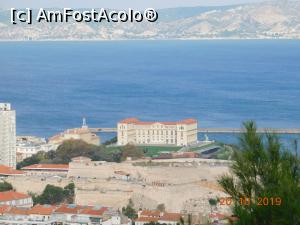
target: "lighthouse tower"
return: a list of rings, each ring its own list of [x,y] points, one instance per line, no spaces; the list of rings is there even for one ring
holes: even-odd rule
[[[87,129],[88,127],[87,122],[86,124],[86,119],[87,118],[83,117],[82,128]]]

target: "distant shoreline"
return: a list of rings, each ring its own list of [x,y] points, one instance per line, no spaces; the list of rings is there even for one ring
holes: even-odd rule
[[[262,40],[272,40],[270,41],[277,40],[292,40],[299,41],[300,37],[298,38],[210,38],[190,39],[51,39],[31,40],[25,40],[13,39],[15,40],[7,39],[0,39],[0,42],[103,42],[124,41],[228,41],[233,41]]]

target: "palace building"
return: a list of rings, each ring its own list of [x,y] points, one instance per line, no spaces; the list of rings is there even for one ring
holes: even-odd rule
[[[118,129],[118,145],[134,144],[137,145],[165,145],[182,146],[186,146],[197,142],[197,120],[193,119],[186,119],[181,121],[175,122],[147,122],[141,121],[135,118],[129,118],[121,121],[118,124],[117,131]]]

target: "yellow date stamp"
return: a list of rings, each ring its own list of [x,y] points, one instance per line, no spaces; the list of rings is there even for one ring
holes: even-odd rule
[[[282,199],[279,197],[258,197],[256,198],[242,197],[237,200],[235,200],[231,197],[224,197],[219,199],[219,203],[220,205],[229,206],[233,204],[239,204],[243,206],[255,205],[260,206],[281,206],[282,204]]]

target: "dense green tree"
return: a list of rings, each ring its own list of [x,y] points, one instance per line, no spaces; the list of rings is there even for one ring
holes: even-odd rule
[[[138,159],[143,157],[144,155],[144,153],[142,149],[137,146],[129,144],[128,144],[123,147],[122,146],[121,152],[122,150],[122,158],[124,161],[127,157],[131,157],[133,159]]]
[[[134,209],[134,205],[131,199],[130,198],[127,206],[122,208],[122,213],[129,218],[133,220],[137,218],[138,216],[136,210]]]
[[[121,155],[115,155],[108,152],[104,146],[100,146],[92,145],[80,140],[68,140],[60,145],[56,151],[43,152],[39,152],[32,156],[23,160],[22,162],[18,163],[17,167],[20,168],[34,164],[43,163],[52,163],[56,164],[65,163],[69,163],[73,157],[81,156],[85,156],[90,158],[94,161],[111,161],[120,162],[122,157]]]
[[[157,210],[159,210],[161,212],[165,212],[166,209],[165,204],[162,203],[157,206]]]
[[[0,185],[0,192],[3,192],[13,190],[13,186],[9,183],[5,181],[3,182],[1,182]]]
[[[112,158],[114,162],[120,163],[122,160],[122,151],[120,150],[121,151],[117,151],[112,154]]]
[[[217,200],[212,198],[209,199],[209,204],[212,206],[216,206],[217,204]]]
[[[118,143],[117,142],[117,137],[113,137],[113,138],[109,140],[104,142],[103,145],[110,145]]]
[[[65,199],[65,195],[64,190],[63,188],[48,184],[45,188],[42,194],[41,195],[36,197],[36,199],[37,203],[44,204],[57,204],[62,203]]]
[[[219,183],[228,194],[232,196],[234,205],[232,212],[240,218],[237,224],[246,225],[300,225],[300,206],[298,201],[300,198],[300,170],[300,162],[298,156],[289,151],[283,151],[278,137],[273,134],[258,134],[255,122],[244,122],[245,132],[241,134],[239,143],[239,150],[234,152],[233,158],[232,171],[232,175],[225,175],[220,178]]]
[[[65,187],[63,188],[48,184],[41,195],[38,195],[31,193],[32,199],[33,197],[34,204],[59,204],[64,202],[65,203],[73,203],[74,199],[74,193],[75,187],[74,183],[70,183]]]
[[[64,195],[67,202],[68,203],[72,203],[74,202],[75,190],[75,185],[73,182],[64,187]]]
[[[214,206],[216,206],[218,202],[218,200],[213,198],[210,198],[209,201],[209,203],[211,211],[212,212]]]
[[[19,169],[23,167],[39,163],[44,160],[46,159],[46,153],[41,151],[42,152],[39,152],[30,157],[25,159],[21,162],[17,164],[17,168]]]
[[[101,155],[101,151],[102,149],[98,146],[92,145],[80,140],[67,140],[61,145],[60,145],[56,151],[56,160],[61,162],[62,163],[66,163],[70,162],[72,158],[79,156],[84,156],[92,158],[94,160],[96,160],[103,159],[99,156]]]
[[[168,225],[165,223],[151,222],[150,223],[146,223],[143,225]]]

